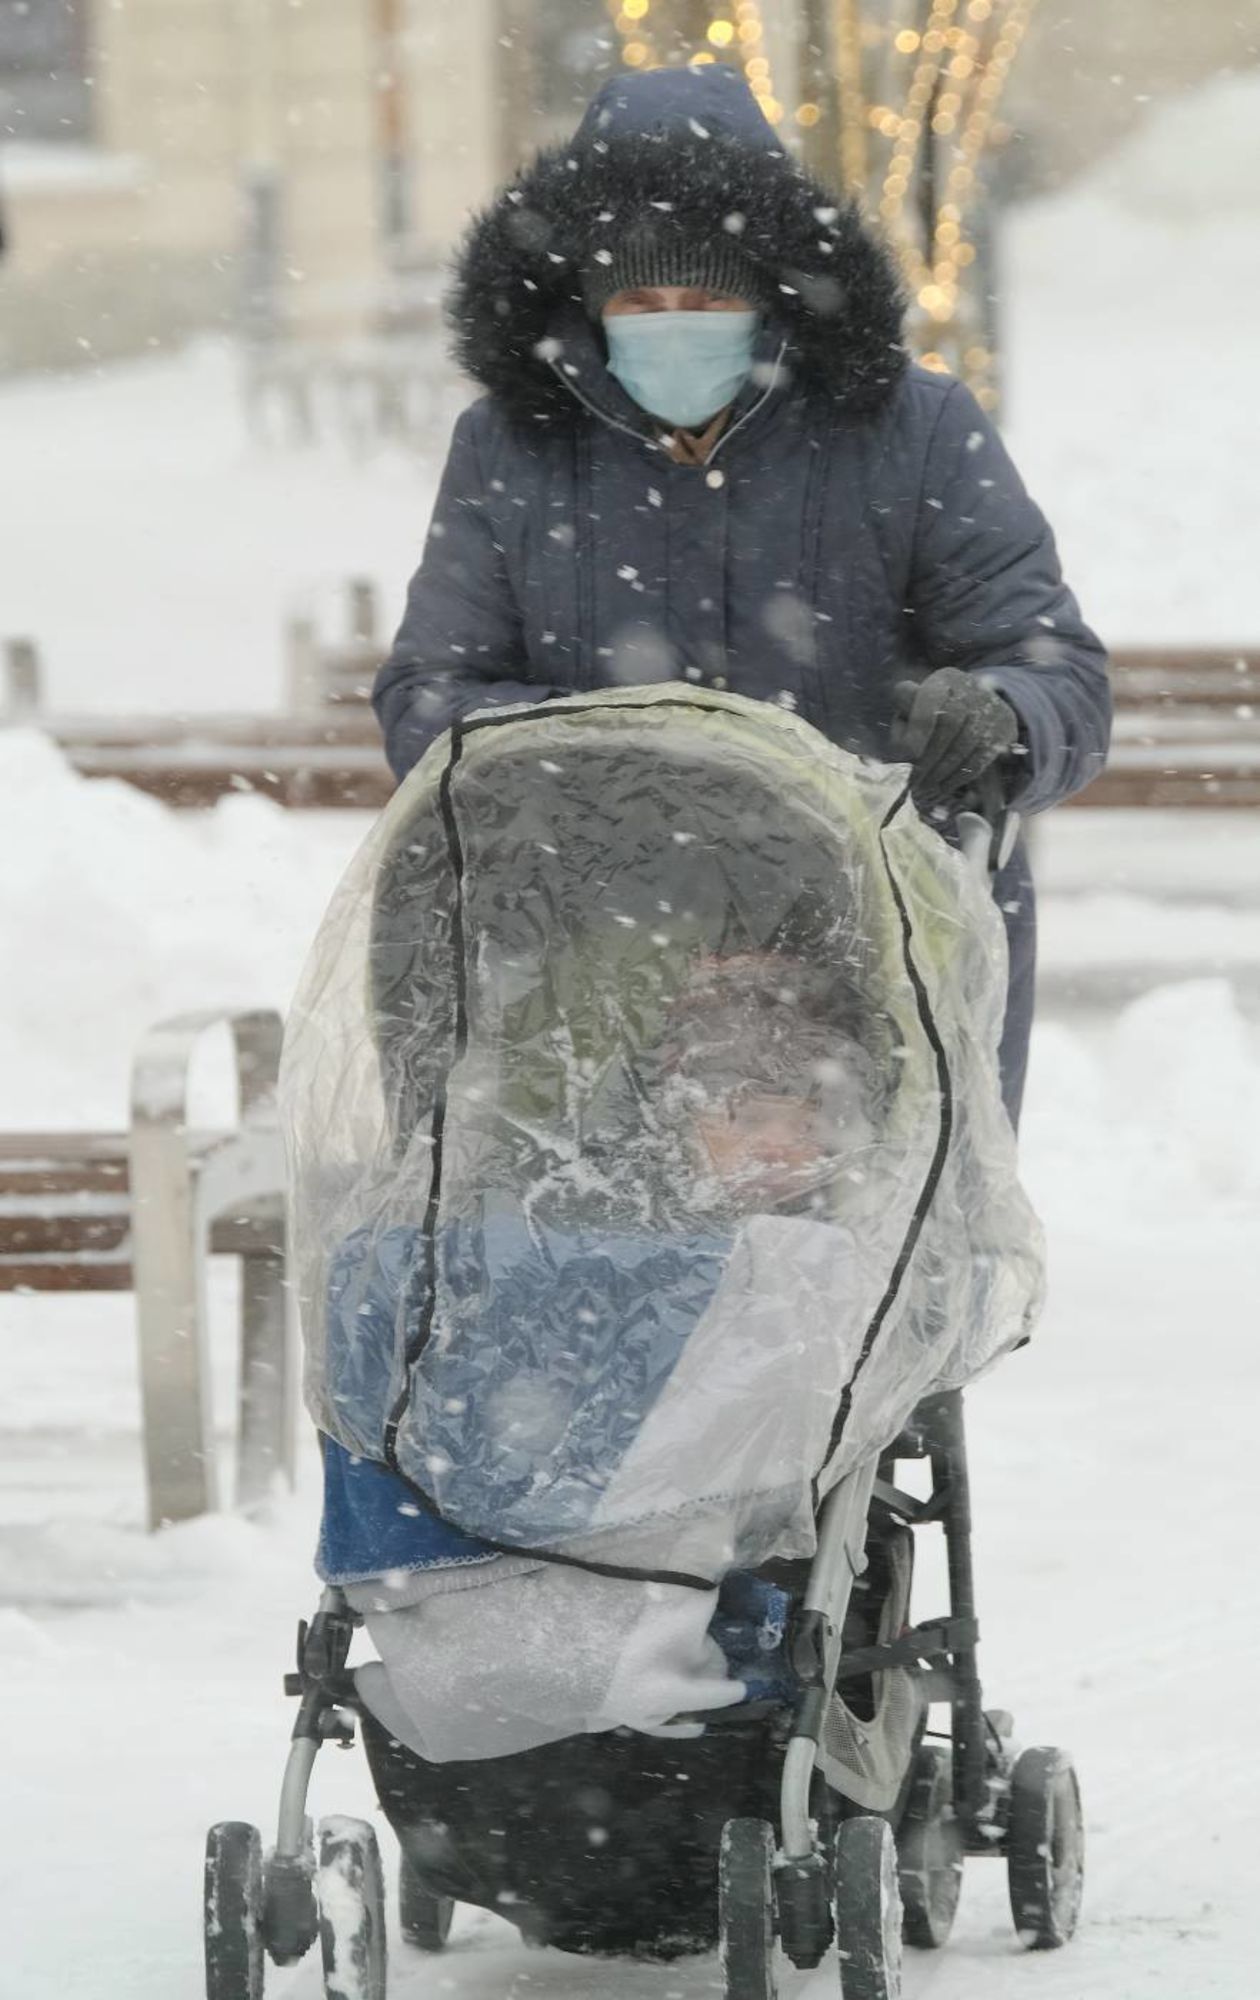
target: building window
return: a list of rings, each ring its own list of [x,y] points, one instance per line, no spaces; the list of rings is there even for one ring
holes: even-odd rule
[[[91,85],[88,72],[86,18],[88,0],[0,0],[0,142],[82,142],[92,137]]]

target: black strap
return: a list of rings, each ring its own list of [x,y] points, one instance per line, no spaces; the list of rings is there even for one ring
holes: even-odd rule
[[[974,1650],[979,1640],[979,1623],[973,1619],[944,1619],[926,1622],[912,1628],[894,1641],[885,1644],[865,1647],[842,1655],[836,1674],[836,1684],[895,1666],[925,1664],[942,1655]]]

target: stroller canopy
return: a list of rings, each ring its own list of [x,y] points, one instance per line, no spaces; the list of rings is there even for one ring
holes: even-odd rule
[[[282,1081],[309,1407],[318,1427],[351,1451],[394,1467],[425,1507],[494,1544],[635,1572],[713,1582],[731,1567],[812,1551],[816,1500],[847,1468],[890,1442],[924,1393],[961,1385],[1028,1332],[1041,1294],[1040,1231],[1016,1180],[1014,1141],[999,1095],[995,1059],[1005,988],[1005,937],[987,887],[914,811],[898,771],[847,755],[784,710],[674,684],[486,713],[440,740],[406,781],[351,866],[322,925],[291,1016]]]

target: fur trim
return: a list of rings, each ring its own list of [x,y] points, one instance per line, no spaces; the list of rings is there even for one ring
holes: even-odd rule
[[[582,267],[603,262],[630,228],[734,236],[741,250],[766,271],[776,298],[775,317],[788,335],[797,377],[810,389],[858,411],[873,411],[889,399],[907,365],[902,339],[903,294],[894,258],[867,230],[854,203],[842,204],[783,153],[756,150],[718,137],[675,137],[666,145],[646,134],[620,134],[577,154],[572,147],[549,149],[473,220],[458,256],[447,310],[457,361],[519,420],[577,422],[581,410],[549,365],[557,328],[582,312]]]

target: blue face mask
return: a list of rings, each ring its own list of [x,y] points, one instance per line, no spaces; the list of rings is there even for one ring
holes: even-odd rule
[[[673,425],[691,430],[704,424],[733,400],[751,370],[753,343],[761,315],[751,311],[665,311],[642,314],[618,314],[603,320],[609,354],[609,370],[642,410]]]

